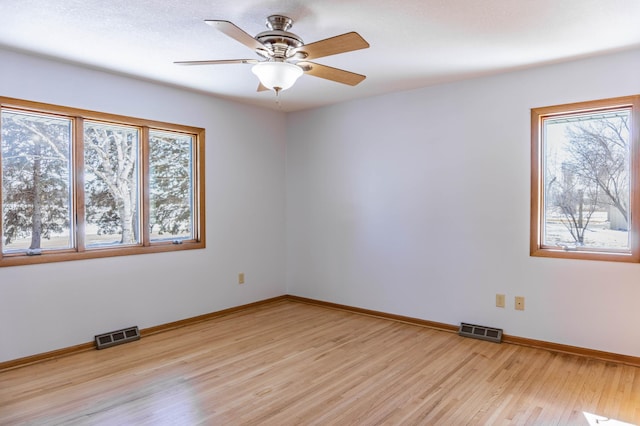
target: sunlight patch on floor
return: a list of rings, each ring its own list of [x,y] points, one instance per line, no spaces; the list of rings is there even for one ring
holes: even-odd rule
[[[587,421],[590,426],[639,426],[636,424],[628,423],[613,419],[608,418],[603,416],[596,415],[591,413],[583,412],[583,414]]]

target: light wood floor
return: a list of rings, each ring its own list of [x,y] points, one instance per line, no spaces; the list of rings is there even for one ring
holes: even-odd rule
[[[86,352],[0,373],[0,424],[71,425],[237,425],[241,424],[280,425],[368,425],[387,424],[500,425],[505,424],[588,425],[585,412],[629,423],[640,422],[640,368],[621,365],[508,344],[498,344],[461,337],[457,334],[290,301],[278,301],[104,350]]]

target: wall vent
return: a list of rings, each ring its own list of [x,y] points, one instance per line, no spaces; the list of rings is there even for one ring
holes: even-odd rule
[[[503,331],[500,329],[477,325],[465,323],[461,323],[458,335],[465,337],[468,337],[480,339],[489,341],[497,343],[501,343]]]
[[[96,349],[101,349],[140,339],[139,330],[137,326],[127,328],[102,334],[95,336]]]

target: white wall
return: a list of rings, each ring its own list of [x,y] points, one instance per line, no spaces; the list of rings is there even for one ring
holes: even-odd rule
[[[640,320],[640,265],[537,258],[529,257],[530,159],[530,108],[640,93],[640,50],[623,53],[389,95],[288,115],[287,147],[287,287],[290,294],[450,324],[468,322],[503,328],[506,334],[640,357],[640,339],[636,330]],[[513,298],[517,295],[526,297],[526,311],[514,311]],[[507,293],[507,309],[495,308],[495,293]]]
[[[463,321],[502,327],[508,334],[640,357],[640,340],[633,329],[639,323],[640,265],[529,258],[529,108],[640,93],[640,50],[379,97],[300,113],[281,114],[168,87],[0,50],[0,95],[206,128],[207,248],[203,250],[0,268],[0,362],[91,341],[94,334],[134,325],[145,328],[287,293],[452,324]],[[526,311],[513,311],[513,296],[526,296]],[[507,293],[508,308],[494,308],[494,295]],[[246,272],[247,284],[236,285],[237,272]]]
[[[153,254],[38,265],[0,268],[0,362],[53,350],[91,341],[96,334],[134,325],[145,328],[281,295],[285,289],[285,115],[155,84],[0,50],[0,95],[30,100],[206,128],[206,199],[207,249],[175,253]],[[236,283],[238,272],[246,272],[246,282],[243,286]]]

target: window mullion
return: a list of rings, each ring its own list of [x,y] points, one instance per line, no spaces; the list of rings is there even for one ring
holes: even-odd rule
[[[73,157],[75,161],[74,165],[75,199],[75,237],[75,244],[78,252],[84,252],[86,249],[85,233],[86,217],[85,209],[84,162],[84,120],[78,116],[75,120],[73,140]]]
[[[140,158],[140,184],[141,206],[140,223],[142,246],[150,246],[150,208],[149,203],[150,199],[149,174],[150,163],[149,158],[149,127],[144,125],[141,129]]]
[[[204,142],[205,138],[205,130],[203,129],[195,136],[194,147],[194,173],[193,177],[194,185],[194,224],[199,224],[199,226],[194,226],[194,238],[198,241],[203,241],[205,233],[205,206],[204,202],[205,198],[205,182],[204,178],[205,174],[205,146]]]
[[[636,220],[634,213],[640,211],[640,96],[634,96],[632,99],[631,122],[630,129],[630,166],[631,170],[630,189],[630,210],[629,214],[630,230],[630,242],[631,256],[635,262],[640,262],[640,220]]]

